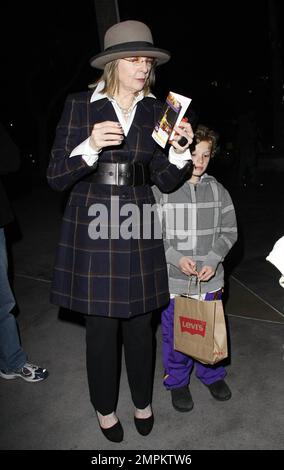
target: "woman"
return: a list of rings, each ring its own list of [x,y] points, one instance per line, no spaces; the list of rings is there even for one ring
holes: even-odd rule
[[[162,107],[149,91],[154,79],[154,67],[169,60],[170,55],[167,51],[154,47],[151,32],[145,24],[135,21],[124,21],[113,26],[105,33],[105,50],[91,60],[91,66],[105,70],[94,91],[69,96],[58,127],[48,171],[48,179],[50,186],[59,191],[72,188],[63,219],[62,233],[57,254],[51,300],[56,304],[86,314],[87,369],[91,401],[96,411],[103,434],[111,441],[120,442],[123,438],[123,428],[115,413],[118,394],[118,372],[119,342],[118,330],[121,326],[129,385],[135,408],[134,421],[138,432],[144,436],[150,433],[154,421],[151,405],[152,377],[152,340],[151,313],[167,303],[169,298],[166,265],[162,238],[154,239],[151,218],[141,215],[145,206],[155,204],[151,186],[154,182],[162,191],[170,191],[190,176],[191,166],[187,161],[191,155],[186,151],[194,135],[189,123],[184,123],[176,129],[171,158],[178,161],[178,166],[171,164],[152,138],[151,134]],[[130,207],[137,209],[135,217],[124,231]],[[187,144],[182,148],[177,141],[183,136],[187,138]],[[129,237],[129,227],[134,232]]]

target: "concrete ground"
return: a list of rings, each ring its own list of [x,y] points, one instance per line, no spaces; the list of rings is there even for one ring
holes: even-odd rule
[[[59,233],[62,202],[61,195],[44,186],[34,186],[18,193],[13,202],[18,221],[9,234],[11,245],[11,265],[13,269],[13,285],[18,304],[17,315],[23,345],[31,360],[48,368],[50,375],[46,381],[36,384],[26,383],[20,379],[8,381],[0,379],[0,412],[1,420],[0,449],[47,449],[130,450],[259,449],[284,449],[284,407],[283,402],[284,380],[284,290],[278,283],[280,272],[264,260],[275,242],[284,232],[283,221],[284,189],[277,183],[281,180],[279,173],[271,176],[262,188],[230,189],[239,219],[240,238],[226,263],[228,276],[225,309],[228,322],[230,345],[227,381],[233,392],[232,400],[218,403],[192,373],[190,386],[195,404],[191,413],[179,413],[172,408],[169,394],[162,385],[163,369],[161,359],[161,329],[158,325],[156,336],[156,362],[153,401],[155,423],[152,433],[147,437],[139,436],[133,424],[133,409],[123,361],[117,413],[124,427],[126,439],[118,445],[107,441],[100,431],[95,414],[89,399],[85,367],[85,328],[79,317],[60,310],[49,302],[49,294],[55,248]]]

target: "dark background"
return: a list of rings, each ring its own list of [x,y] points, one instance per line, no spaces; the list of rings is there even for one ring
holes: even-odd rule
[[[117,0],[121,20],[134,19],[144,21],[152,29],[155,46],[172,51],[172,61],[157,69],[157,78],[154,93],[163,101],[169,90],[192,97],[191,109],[195,111],[200,121],[215,128],[220,135],[223,146],[233,138],[235,121],[240,112],[247,109],[254,109],[260,136],[260,152],[269,153],[272,148],[277,155],[282,155],[281,144],[275,149],[275,131],[274,127],[275,117],[275,97],[277,93],[278,108],[283,106],[283,93],[275,81],[275,57],[272,53],[272,33],[269,18],[269,4],[275,6],[274,21],[278,29],[277,46],[279,82],[283,67],[282,39],[283,33],[283,2],[270,0],[217,2],[185,1],[173,2],[169,5],[162,1],[134,2],[130,0]],[[62,0],[55,2],[13,2],[2,8],[2,23],[8,25],[5,33],[1,32],[1,100],[0,119],[21,149],[24,166],[28,170],[44,172],[57,123],[67,94],[71,92],[85,90],[101,73],[89,67],[89,59],[100,51],[94,0],[85,0],[77,3]],[[106,12],[110,2],[105,0]]]

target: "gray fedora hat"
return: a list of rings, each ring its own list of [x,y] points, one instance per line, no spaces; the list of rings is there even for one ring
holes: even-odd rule
[[[91,58],[90,65],[95,68],[103,69],[106,64],[114,60],[128,57],[141,56],[152,57],[156,59],[158,65],[165,63],[170,59],[170,54],[168,51],[154,47],[152,35],[148,26],[141,22],[132,20],[128,20],[116,24],[112,26],[106,31],[104,39],[104,51]]]

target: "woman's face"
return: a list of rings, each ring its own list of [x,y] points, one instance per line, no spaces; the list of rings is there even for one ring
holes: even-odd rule
[[[129,57],[124,59],[120,59],[117,66],[119,87],[119,92],[129,92],[134,94],[138,92],[142,91],[149,76],[152,67],[154,63],[154,59],[146,57]]]

